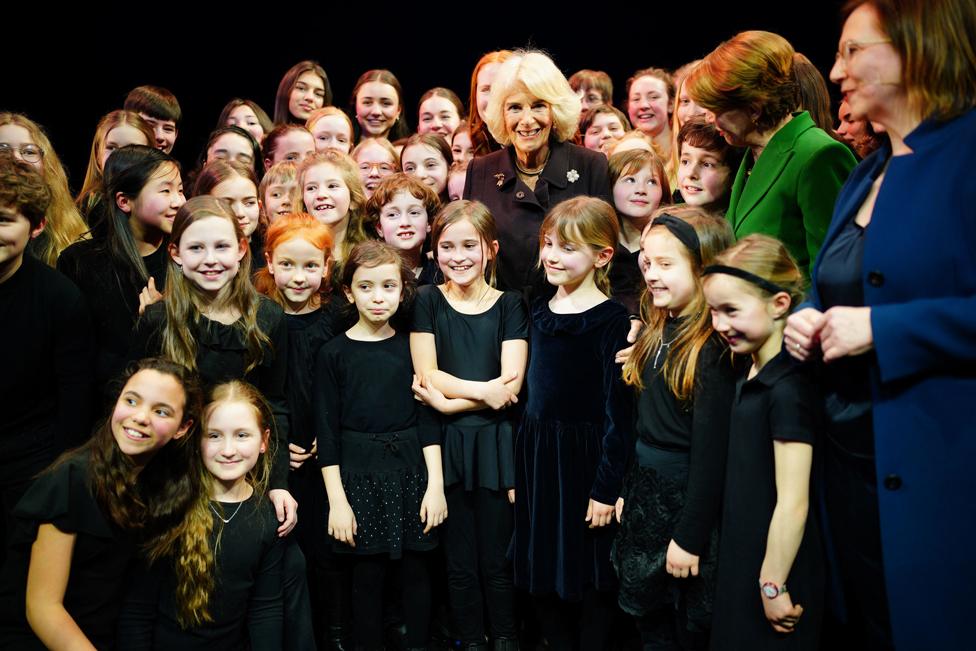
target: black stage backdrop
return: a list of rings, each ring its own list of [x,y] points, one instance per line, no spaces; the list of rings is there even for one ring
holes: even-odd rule
[[[402,81],[408,125],[415,128],[417,98],[431,86],[448,86],[467,102],[471,70],[482,53],[501,48],[536,47],[547,51],[567,76],[580,68],[604,69],[614,79],[615,105],[623,106],[626,78],[638,68],[654,66],[672,69],[710,52],[718,43],[745,29],[761,29],[781,33],[827,75],[840,32],[839,0],[763,4],[745,1],[648,3],[590,2],[580,5],[501,1],[493,3],[399,3],[392,6],[356,1],[344,3],[267,1],[260,3],[175,3],[163,0],[120,5],[92,4],[84,15],[45,3],[48,14],[5,19],[0,109],[23,112],[45,127],[68,171],[72,191],[77,191],[84,177],[94,129],[100,116],[121,106],[128,89],[145,83],[172,89],[182,105],[183,121],[174,154],[189,171],[226,101],[237,96],[255,100],[271,115],[276,88],[284,71],[306,57],[320,61],[330,77],[335,104],[348,110],[351,86],[364,70],[386,67]],[[19,5],[41,4],[44,0],[27,0]]]

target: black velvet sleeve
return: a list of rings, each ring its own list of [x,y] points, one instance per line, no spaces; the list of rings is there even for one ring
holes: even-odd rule
[[[605,431],[602,455],[590,494],[592,499],[603,504],[614,505],[621,493],[624,474],[634,447],[633,409],[634,391],[623,382],[621,367],[615,361],[615,353],[627,346],[626,337],[629,331],[629,321],[621,311],[621,318],[607,325],[603,333],[600,351],[604,364],[603,390],[605,402]]]
[[[704,550],[711,532],[714,528],[720,514],[725,475],[731,409],[735,391],[736,370],[724,345],[714,336],[704,347],[698,361],[693,399],[689,473],[685,505],[673,535],[675,542],[688,553],[700,555]]]

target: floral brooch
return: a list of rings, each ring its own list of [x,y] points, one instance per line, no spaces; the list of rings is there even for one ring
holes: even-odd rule
[[[497,187],[501,187],[504,183],[505,179],[505,177],[504,173],[498,173],[494,175],[494,178],[496,178],[496,183]]]
[[[579,173],[574,169],[570,169],[567,173],[567,180],[571,183],[576,182],[579,178]]]

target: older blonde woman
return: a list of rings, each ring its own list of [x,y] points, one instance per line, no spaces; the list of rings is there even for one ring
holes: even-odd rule
[[[525,295],[538,294],[546,282],[537,267],[539,228],[548,209],[566,199],[582,195],[595,196],[610,202],[608,165],[605,155],[570,143],[579,123],[580,101],[564,76],[549,57],[538,51],[516,51],[497,70],[486,111],[486,123],[492,136],[504,149],[473,160],[468,167],[464,198],[481,201],[489,208],[497,223],[500,248],[497,269],[498,288],[521,291]]]

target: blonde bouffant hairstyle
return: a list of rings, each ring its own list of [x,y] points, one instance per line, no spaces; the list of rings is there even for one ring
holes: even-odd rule
[[[507,147],[511,142],[504,120],[504,104],[513,93],[523,90],[549,104],[552,115],[554,137],[561,142],[570,141],[577,132],[581,110],[580,101],[565,77],[549,56],[540,51],[528,50],[517,50],[500,65],[495,77],[486,111],[486,123],[492,136],[500,144]]]

